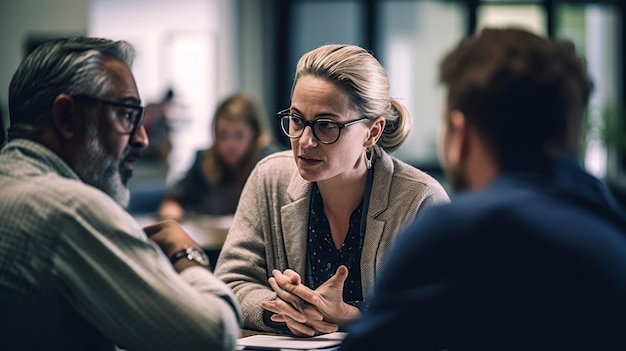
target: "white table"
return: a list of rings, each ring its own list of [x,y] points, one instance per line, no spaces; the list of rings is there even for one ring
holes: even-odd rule
[[[220,216],[194,215],[184,218],[180,223],[187,233],[206,250],[210,250],[219,251],[224,243],[233,219],[233,216]],[[141,227],[154,223],[157,220],[150,214],[144,215],[135,215],[134,217]]]

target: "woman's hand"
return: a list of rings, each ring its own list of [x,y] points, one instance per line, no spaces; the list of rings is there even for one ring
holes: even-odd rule
[[[320,333],[330,333],[338,330],[338,326],[323,320],[323,315],[319,312],[315,306],[307,303],[298,297],[282,289],[277,282],[277,280],[284,281],[288,280],[292,284],[300,284],[300,278],[298,274],[291,270],[285,270],[286,275],[278,270],[272,270],[273,276],[267,280],[278,296],[274,301],[262,301],[262,307],[269,311],[274,313],[270,319],[275,322],[284,322],[293,334],[299,336],[313,336]]]
[[[287,269],[284,273],[274,270],[268,281],[277,294],[277,299],[263,303],[264,308],[278,314],[272,318],[273,322],[284,321],[292,332],[297,335],[301,334],[312,336],[315,331],[322,333],[334,332],[344,325],[361,315],[359,309],[343,302],[343,287],[348,274],[348,268],[342,265],[337,269],[336,274],[314,290],[302,285],[300,276],[292,270]],[[295,328],[299,334],[295,333]]]

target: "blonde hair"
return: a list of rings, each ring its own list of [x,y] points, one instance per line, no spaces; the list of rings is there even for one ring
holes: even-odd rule
[[[213,139],[216,140],[216,131],[218,119],[225,119],[243,122],[252,129],[254,136],[254,141],[247,156],[242,162],[237,173],[232,175],[237,182],[244,182],[255,165],[263,149],[269,146],[271,142],[271,137],[265,126],[263,115],[253,99],[245,94],[237,93],[223,100],[217,108],[213,117],[212,126]],[[216,185],[224,178],[226,169],[223,163],[220,159],[217,153],[217,148],[214,143],[203,155],[202,166],[203,175],[210,185]]]
[[[409,112],[403,104],[390,96],[390,89],[387,74],[377,59],[368,51],[358,46],[343,44],[327,44],[308,52],[301,57],[297,65],[292,91],[300,78],[307,75],[312,75],[326,80],[340,87],[348,96],[353,106],[362,116],[372,120],[382,116],[385,120],[385,127],[382,135],[378,142],[379,146],[388,153],[396,151],[406,139],[412,127],[412,122]]]

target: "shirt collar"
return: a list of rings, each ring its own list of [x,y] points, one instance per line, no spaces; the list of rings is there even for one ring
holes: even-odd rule
[[[1,151],[2,155],[19,154],[23,157],[31,159],[32,163],[36,163],[50,171],[57,173],[62,176],[68,178],[80,180],[80,178],[74,171],[60,156],[44,145],[35,141],[27,139],[16,139],[9,141]]]

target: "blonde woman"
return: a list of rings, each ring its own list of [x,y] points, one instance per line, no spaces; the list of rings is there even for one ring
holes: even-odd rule
[[[215,272],[233,290],[241,305],[245,328],[307,336],[339,330],[365,310],[382,261],[398,231],[413,220],[418,212],[428,207],[449,201],[445,191],[435,179],[415,168],[388,155],[401,145],[411,129],[411,119],[404,105],[389,96],[389,82],[385,71],[375,57],[361,47],[350,45],[325,45],[305,54],[298,63],[291,95],[291,106],[277,114],[283,131],[291,140],[291,151],[279,152],[260,161],[245,186],[232,226],[222,250]]]

